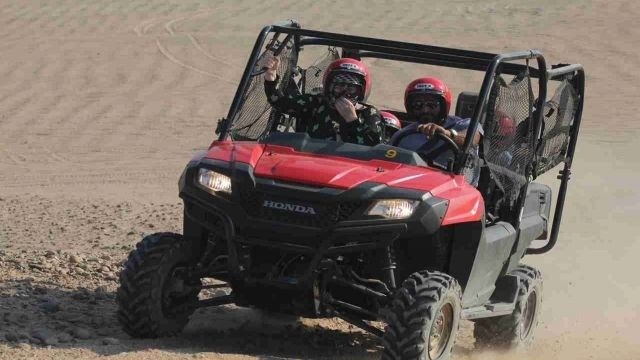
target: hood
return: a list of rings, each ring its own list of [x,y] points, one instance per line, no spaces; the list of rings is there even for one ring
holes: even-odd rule
[[[348,158],[294,151],[293,148],[283,146],[260,144],[253,142],[216,141],[211,146],[204,157],[230,163],[244,163],[253,168],[254,176],[320,187],[330,187],[340,189],[351,189],[365,182],[383,184],[391,187],[418,190],[449,201],[449,206],[443,224],[478,220],[482,213],[482,198],[478,191],[466,182],[463,175],[453,175],[437,169],[403,164],[382,160],[357,160]]]
[[[375,182],[394,187],[411,189],[429,192],[435,196],[462,186],[465,182],[463,176],[449,174],[437,169],[407,165],[381,160],[373,160],[365,161],[296,151],[288,147],[245,142],[215,141],[206,153],[205,158],[215,159],[227,162],[238,162],[245,163],[253,167],[255,176],[314,186],[322,186],[343,189],[349,189],[355,187],[364,182]]]
[[[436,169],[406,165],[382,160],[373,160],[365,161],[299,152],[287,147],[271,145],[266,145],[262,154],[254,167],[255,176],[315,186],[323,186],[344,189],[349,189],[355,187],[364,182],[373,182],[385,184],[394,187],[428,191],[434,195],[458,186],[458,177]]]

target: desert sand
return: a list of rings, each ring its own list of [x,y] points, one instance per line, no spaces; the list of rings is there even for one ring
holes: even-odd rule
[[[171,339],[133,340],[120,331],[114,316],[118,267],[142,235],[158,231],[180,231],[182,206],[177,194],[177,179],[193,152],[207,147],[213,138],[216,120],[226,114],[255,37],[263,25],[292,17],[308,28],[494,52],[539,48],[551,63],[583,63],[588,76],[583,122],[558,245],[549,255],[525,257],[524,261],[540,268],[545,278],[542,320],[532,349],[528,353],[503,355],[473,352],[472,323],[464,323],[455,351],[455,359],[640,359],[640,283],[638,272],[640,206],[637,111],[640,56],[640,5],[633,1],[420,1],[273,1],[269,2],[231,1],[48,0],[0,2],[0,358],[91,358],[100,357],[156,359],[208,358],[212,359],[323,358],[364,359],[379,357],[379,345],[374,338],[338,320],[311,321],[269,316],[257,311],[232,307],[199,310],[182,335]],[[404,83],[422,74],[413,69],[389,71],[382,61],[375,76],[371,100],[400,108]],[[426,67],[449,81],[454,92],[479,89],[482,73],[441,71]],[[555,185],[556,168],[540,180]]]

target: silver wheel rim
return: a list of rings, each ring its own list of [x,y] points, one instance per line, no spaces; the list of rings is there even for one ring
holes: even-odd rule
[[[537,293],[534,289],[529,295],[524,305],[521,324],[521,339],[528,337],[531,331],[535,316],[537,304]]]
[[[433,321],[429,334],[429,345],[428,349],[430,359],[435,359],[441,355],[447,347],[452,333],[453,325],[453,307],[451,304],[447,303],[440,308]]]

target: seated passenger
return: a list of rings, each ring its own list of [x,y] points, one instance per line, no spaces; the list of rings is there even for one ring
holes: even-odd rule
[[[383,121],[383,131],[384,129],[383,142],[386,144],[390,143],[391,138],[396,132],[402,128],[401,121],[393,114],[389,112],[385,111],[379,111]]]
[[[500,112],[496,114],[498,118],[497,129],[492,137],[496,138],[492,142],[499,152],[499,154],[494,161],[498,165],[509,168],[512,163],[513,157],[513,148],[516,137],[515,121],[508,116]]]
[[[459,117],[448,115],[451,106],[452,96],[447,86],[440,80],[436,78],[423,77],[412,81],[406,88],[404,98],[405,106],[409,120],[414,122],[396,133],[391,140],[392,145],[419,152],[428,158],[430,153],[436,154],[432,160],[439,165],[446,167],[448,162],[453,156],[452,151],[441,151],[445,145],[444,141],[433,137],[437,132],[451,138],[459,146],[463,145],[471,119],[463,119]],[[470,184],[477,185],[479,174],[479,162],[476,155],[475,162],[469,168],[465,168],[465,177]],[[482,129],[480,126],[473,140],[474,151],[477,156],[477,149],[482,133]],[[415,133],[408,135],[404,135],[411,132]]]
[[[364,104],[371,87],[370,73],[364,63],[354,59],[346,58],[335,60],[328,67],[324,74],[323,83],[324,94],[315,95],[307,94],[288,96],[277,90],[279,78],[277,71],[280,60],[268,51],[265,55],[263,66],[267,69],[264,76],[265,93],[270,104],[282,112],[296,117],[298,124],[313,138],[328,139],[366,145],[376,145],[382,141],[382,119],[376,108]]]

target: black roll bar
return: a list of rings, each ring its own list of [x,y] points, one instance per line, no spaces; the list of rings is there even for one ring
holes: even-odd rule
[[[467,154],[488,100],[497,73],[515,75],[528,71],[530,77],[539,79],[537,108],[542,109],[546,100],[548,80],[561,80],[574,75],[574,85],[580,94],[580,98],[572,127],[570,140],[564,168],[558,177],[561,181],[550,237],[546,245],[540,248],[528,249],[526,254],[542,254],[554,247],[557,240],[567,188],[581,120],[584,100],[584,84],[585,80],[583,67],[579,64],[559,65],[547,70],[545,58],[539,50],[532,50],[501,54],[496,54],[373,38],[303,29],[294,21],[290,20],[264,27],[260,32],[251,53],[228,113],[226,121],[220,133],[219,140],[223,140],[228,136],[231,123],[242,103],[242,97],[251,79],[251,75],[269,33],[273,32],[295,36],[299,46],[310,45],[328,45],[361,50],[359,56],[444,66],[471,70],[484,71],[485,75],[466,138],[454,166],[454,172],[460,175],[467,159]],[[544,113],[538,110],[535,122],[535,140],[540,141]],[[537,68],[526,65],[511,63],[517,60],[537,60]]]
[[[251,79],[251,74],[263,46],[269,33],[273,32],[293,35],[297,37],[305,37],[300,40],[300,47],[306,44],[331,45],[368,51],[365,55],[395,60],[414,62],[482,71],[486,71],[495,61],[497,57],[501,56],[502,72],[515,75],[528,69],[532,77],[539,77],[539,69],[529,68],[521,64],[507,64],[510,58],[490,53],[426,45],[326,32],[303,29],[294,21],[290,20],[284,22],[264,27],[261,31],[255,43],[227,116],[228,121],[233,119],[241,104],[243,95]],[[225,139],[229,132],[230,122],[226,121],[220,133],[219,140]]]
[[[264,44],[269,33],[273,31],[282,32],[281,29],[292,29],[299,28],[299,24],[293,20],[287,20],[273,25],[266,26],[261,30],[253,48],[243,74],[239,85],[234,96],[233,100],[226,118],[227,119],[219,135],[219,140],[224,140],[228,135],[231,124],[230,120],[233,119],[241,104],[242,98],[251,79],[251,73],[255,66]]]
[[[574,122],[571,126],[571,135],[563,168],[559,173],[558,177],[561,181],[557,198],[552,227],[548,242],[543,246],[539,248],[531,248],[527,249],[526,254],[542,254],[551,250],[556,244],[559,232],[565,200],[571,173],[571,168],[575,152],[581,121],[584,101],[585,79],[584,67],[580,64],[573,64],[547,71],[548,76],[555,79],[569,75],[575,75],[574,81],[574,85],[577,89],[580,97],[574,118]]]
[[[482,115],[494,82],[496,73],[500,72],[503,73],[502,65],[509,61],[536,59],[538,64],[537,76],[539,80],[538,108],[544,105],[546,98],[547,83],[546,62],[541,52],[537,50],[523,51],[496,55],[493,60],[485,75],[467,134],[459,156],[455,163],[454,172],[459,175],[464,168],[467,158],[467,153],[477,130],[481,115]],[[538,134],[541,124],[543,113],[539,112],[536,122],[537,129],[536,134]],[[521,66],[526,70],[528,66]]]

